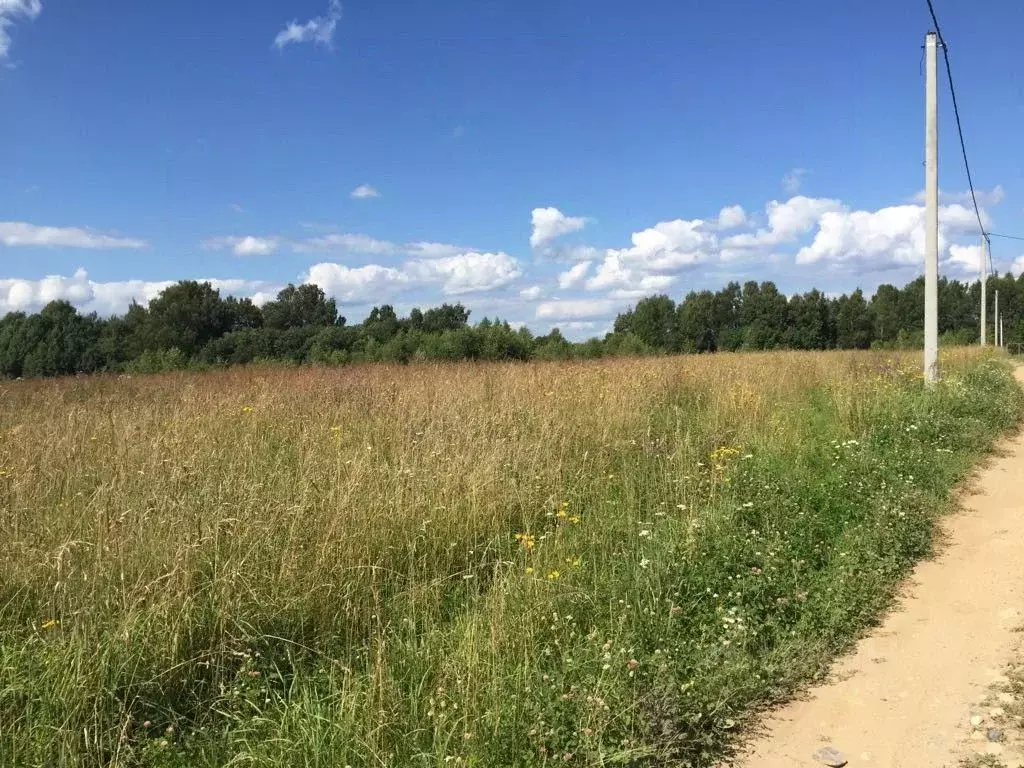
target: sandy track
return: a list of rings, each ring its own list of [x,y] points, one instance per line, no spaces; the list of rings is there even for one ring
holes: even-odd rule
[[[1000,759],[1015,767],[1019,760],[1005,745],[992,746],[986,741],[971,741],[971,719],[1019,647],[1024,616],[1024,432],[1007,441],[977,477],[963,503],[963,511],[947,519],[943,525],[947,543],[940,556],[917,566],[898,605],[879,628],[859,643],[854,653],[837,663],[828,682],[767,717],[764,735],[754,740],[736,765],[763,768],[822,765],[812,755],[826,745],[841,751],[849,766],[922,767],[958,766],[960,758],[979,750],[1003,751]],[[1024,385],[1024,367],[1017,369],[1017,379]]]

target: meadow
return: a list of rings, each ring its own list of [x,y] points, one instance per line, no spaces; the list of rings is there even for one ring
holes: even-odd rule
[[[102,376],[0,383],[0,765],[57,767],[374,766],[712,765],[734,746],[756,713],[818,677],[887,607],[900,580],[933,546],[935,521],[952,507],[952,489],[1024,411],[1024,399],[1004,361],[972,350],[943,350],[943,384],[929,391],[921,383],[919,354],[852,352],[731,354],[557,363],[261,368],[151,376]]]

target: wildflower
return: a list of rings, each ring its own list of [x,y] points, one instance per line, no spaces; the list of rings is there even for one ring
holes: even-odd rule
[[[582,558],[578,556],[566,558],[566,564],[575,567],[580,567],[582,563]]]
[[[556,519],[563,520],[567,519],[568,515],[564,508],[560,508],[555,515]]]
[[[572,515],[568,517],[568,522],[571,524],[578,524],[582,521],[579,515]]]
[[[525,533],[516,533],[515,537],[524,550],[531,551],[536,548],[536,539],[533,534]]]
[[[253,411],[253,407],[251,405],[247,405],[242,408],[242,412],[245,413],[249,413]]]
[[[54,619],[48,619],[42,623],[41,628],[47,631],[53,629],[59,625],[59,621]]]
[[[644,569],[648,568],[651,562],[651,560],[645,557],[640,562],[640,566],[643,570]]]
[[[678,606],[673,606],[670,610],[670,615],[675,616],[680,615],[683,611],[682,607]]]
[[[337,425],[333,425],[330,429],[332,433],[339,433],[341,429],[341,427]]]
[[[526,567],[525,572],[528,575],[533,574],[534,572],[534,568],[530,566]]]
[[[639,532],[639,536],[642,538],[650,538],[652,534],[650,530],[648,529],[644,529]]]
[[[632,671],[638,668],[641,664],[635,659],[631,658],[626,664],[627,668]]]
[[[143,722],[142,726],[145,728],[149,728],[151,725],[151,721],[147,720]]]
[[[547,573],[547,578],[549,581],[553,581],[557,580],[560,576],[560,572],[557,570],[552,570]]]

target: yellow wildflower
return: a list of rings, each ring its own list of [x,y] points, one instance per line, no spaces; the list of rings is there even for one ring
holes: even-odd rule
[[[571,524],[579,524],[581,521],[581,517],[578,515],[569,516],[568,521]]]
[[[247,405],[242,408],[242,412],[245,413],[249,413],[253,411],[253,407],[251,405]]]
[[[532,551],[536,546],[536,539],[533,534],[525,533],[516,533],[515,538],[525,550]]]
[[[557,580],[560,576],[560,572],[557,570],[552,570],[547,573],[547,578],[549,581],[553,581]]]
[[[534,573],[534,569],[532,566],[528,566],[527,568],[526,566],[525,572],[527,575],[532,574]]]
[[[59,621],[54,619],[48,619],[42,623],[41,628],[46,631],[53,629],[59,625]]]

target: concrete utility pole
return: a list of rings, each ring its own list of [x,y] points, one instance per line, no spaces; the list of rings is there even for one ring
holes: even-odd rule
[[[938,339],[937,304],[938,260],[938,137],[937,114],[937,36],[935,32],[929,32],[926,37],[926,168],[925,191],[925,306],[924,331],[924,378],[926,383],[934,384],[939,378],[937,355]]]
[[[1000,347],[1005,346],[1005,341],[1003,327],[1003,319],[1000,315],[1000,335],[999,333],[1000,339]]]
[[[987,327],[987,298],[986,294],[987,280],[988,252],[988,244],[987,240],[983,235],[982,240],[981,260],[980,279],[981,297],[980,322],[980,343],[982,347],[986,346],[987,341],[986,337]]]
[[[1000,337],[999,324],[1000,320],[999,307],[999,292],[997,288],[995,292],[994,321],[994,329],[995,343],[996,347],[1000,347]]]

